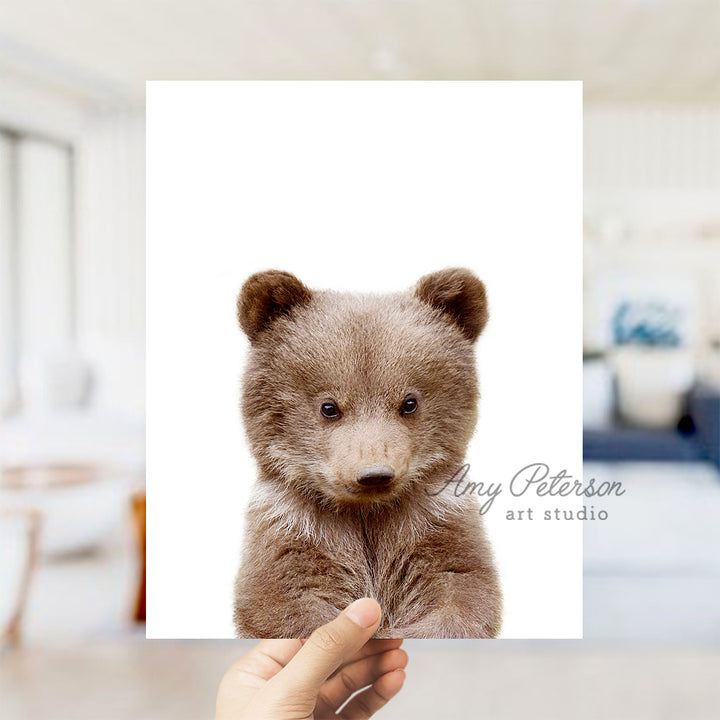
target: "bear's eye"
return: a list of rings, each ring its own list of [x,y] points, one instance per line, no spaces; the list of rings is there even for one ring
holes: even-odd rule
[[[326,401],[321,404],[321,414],[325,417],[331,419],[336,419],[340,417],[340,411],[338,407],[334,401]]]
[[[408,415],[414,413],[418,407],[418,403],[415,397],[409,396],[405,398],[402,404],[400,412],[404,415]]]

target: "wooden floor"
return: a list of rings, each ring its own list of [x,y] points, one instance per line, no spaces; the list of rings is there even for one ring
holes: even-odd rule
[[[494,720],[579,720],[715,720],[720,706],[720,652],[608,646],[578,641],[431,642],[409,640],[406,645],[410,658],[405,689],[377,718],[486,718]],[[247,641],[126,641],[81,647],[29,648],[0,657],[0,717],[6,720],[194,720],[212,718],[216,686],[224,670],[252,644]]]

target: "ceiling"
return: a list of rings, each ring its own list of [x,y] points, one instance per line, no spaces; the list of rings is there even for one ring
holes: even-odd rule
[[[583,79],[586,102],[720,102],[720,0],[64,0],[23,0],[0,3],[0,72],[91,96],[108,96],[142,103],[145,79]]]

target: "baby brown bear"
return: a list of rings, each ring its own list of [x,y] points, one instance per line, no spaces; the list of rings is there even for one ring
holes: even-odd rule
[[[501,625],[501,593],[489,543],[485,536],[474,492],[457,498],[446,482],[459,472],[476,423],[478,391],[473,345],[489,318],[484,285],[467,269],[449,269],[423,277],[411,292],[388,295],[359,295],[310,290],[293,275],[276,270],[255,274],[245,282],[238,300],[239,323],[252,342],[242,398],[243,417],[260,474],[248,512],[243,561],[236,582],[234,618],[237,636],[257,638],[306,637],[357,598],[371,596],[378,600],[384,613],[377,637],[436,638],[496,638]]]

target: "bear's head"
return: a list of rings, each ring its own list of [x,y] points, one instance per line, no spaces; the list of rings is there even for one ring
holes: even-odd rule
[[[256,274],[247,279],[238,298],[238,320],[252,343],[243,386],[242,410],[251,446],[263,479],[286,484],[314,501],[333,508],[383,505],[395,502],[441,478],[448,479],[460,468],[476,422],[478,390],[473,345],[489,319],[484,284],[467,269],[448,269],[424,276],[410,292],[387,295],[359,295],[311,290],[292,274],[273,270]]]

